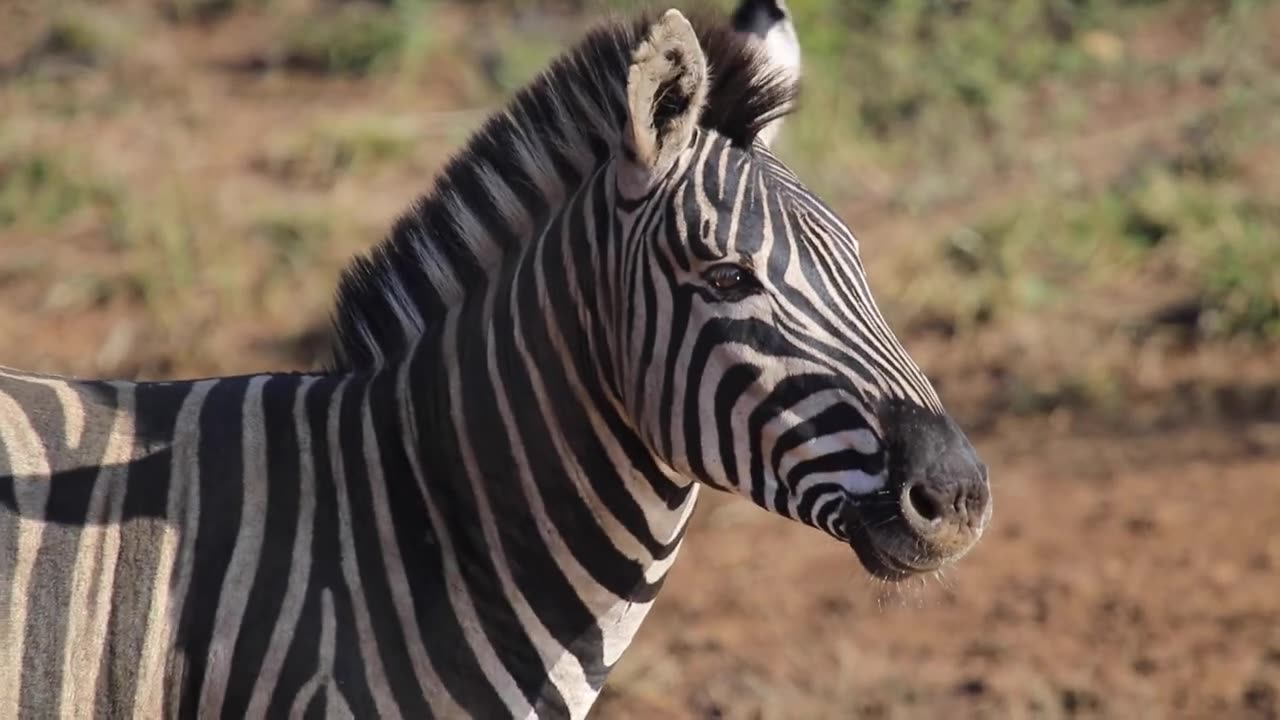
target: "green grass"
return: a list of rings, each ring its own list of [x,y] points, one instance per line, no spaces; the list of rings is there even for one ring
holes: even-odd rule
[[[317,260],[317,249],[329,241],[332,228],[332,220],[327,214],[279,209],[264,214],[251,225],[250,232],[253,239],[265,245],[265,253],[269,257],[267,275],[280,276],[302,273]]]
[[[357,1],[318,6],[315,11],[299,17],[284,35],[280,51],[284,63],[293,67],[326,73],[360,75],[396,69],[409,70],[419,66],[432,44],[431,0],[396,0],[385,4]]]
[[[343,120],[322,120],[311,126],[270,144],[259,160],[260,168],[285,181],[324,185],[330,185],[340,176],[406,163],[420,141],[420,130],[411,118],[400,118],[377,115],[367,115]]]
[[[126,52],[130,43],[137,37],[132,15],[126,12],[114,12],[97,6],[76,3],[62,6],[53,16],[44,34],[33,46],[32,52],[40,58],[56,57],[86,65],[97,66],[108,64]]]
[[[908,320],[964,330],[1036,316],[1070,318],[1077,309],[1096,305],[1097,299],[1137,294],[1148,286],[1153,297],[1197,307],[1195,334],[1203,339],[1242,337],[1265,341],[1280,338],[1280,201],[1251,194],[1245,185],[1204,174],[1176,159],[1144,170],[1109,187],[1071,197],[1037,197],[942,239],[910,284],[914,301],[902,312]],[[1117,325],[1153,323],[1148,315],[1163,303],[1140,303],[1134,307],[1117,306],[1111,316]]]
[[[139,293],[149,312],[164,324],[173,325],[179,322],[181,308],[189,304],[200,291],[207,266],[201,254],[203,223],[201,209],[193,205],[198,202],[179,181],[160,193],[145,198],[134,195],[128,197],[119,205],[107,232],[131,263],[125,282]]]
[[[105,182],[85,175],[82,171],[73,170],[75,163],[60,155],[37,150],[20,149],[16,147],[0,150],[0,229],[15,226],[41,230],[57,227],[81,212],[112,208],[117,200],[117,193]]]
[[[284,41],[284,60],[290,65],[327,72],[346,73],[366,73],[386,66],[396,57],[402,45],[404,33],[394,14],[372,5],[358,4],[344,4],[331,11],[306,17],[290,30]]]
[[[1020,0],[998,3],[941,2],[920,0],[800,0],[792,4],[805,52],[806,93],[781,146],[820,190],[845,199],[884,193],[849,176],[848,168],[869,167],[913,172],[916,176],[891,191],[897,202],[923,210],[940,201],[965,195],[975,177],[1001,170],[1017,156],[1019,139],[1042,108],[1034,106],[1034,89],[1043,80],[1072,81],[1098,71],[1102,63],[1088,52],[1081,38],[1097,28],[1127,23],[1129,11],[1114,3]],[[1047,110],[1069,120],[1074,108],[1065,104]]]
[[[1175,149],[1135,148],[1127,172],[1105,185],[1071,192],[1030,191],[1016,209],[979,222],[975,233],[958,233],[943,244],[962,302],[939,302],[934,308],[961,324],[1038,311],[1068,313],[1073,306],[1089,304],[1090,295],[1144,283],[1195,312],[1183,313],[1194,320],[1193,335],[1201,340],[1241,338],[1269,343],[1280,339],[1280,198],[1249,168],[1273,164],[1280,137],[1280,122],[1272,111],[1280,102],[1275,53],[1267,53],[1270,36],[1259,15],[1266,2],[1219,2],[1220,11],[1208,19],[1203,39],[1175,63],[1174,73],[1211,87],[1217,93],[1205,109],[1181,122]],[[1152,319],[1138,316],[1116,307],[1116,323],[1142,326]],[[1165,68],[1148,69],[1158,78]]]

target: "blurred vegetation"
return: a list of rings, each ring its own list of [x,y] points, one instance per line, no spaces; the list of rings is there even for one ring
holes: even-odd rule
[[[360,172],[405,161],[411,153],[421,134],[416,127],[400,118],[365,116],[341,121],[323,120],[312,126],[292,133],[267,148],[257,162],[261,169],[286,182],[330,185],[340,177],[349,173]]]
[[[917,321],[946,324],[952,332],[1001,321],[1009,315],[1042,313],[1054,308],[1067,312],[1093,294],[1114,297],[1108,290],[1139,283],[1167,296],[1169,301],[1145,317],[1126,320],[1188,325],[1202,339],[1243,336],[1263,341],[1280,339],[1280,201],[1258,196],[1230,175],[1185,164],[1185,158],[1173,158],[1144,167],[1099,189],[1064,196],[1031,198],[1014,209],[952,232],[941,243],[930,269],[911,282],[919,303]]]
[[[804,48],[805,94],[777,149],[810,185],[843,213],[862,240],[874,288],[893,325],[915,339],[936,338],[999,367],[1005,402],[1016,409],[1042,413],[1063,405],[1115,404],[1134,380],[1131,359],[1158,338],[1161,352],[1264,352],[1280,347],[1280,172],[1279,0],[790,0]],[[51,4],[38,25],[0,35],[0,76],[17,79],[0,90],[0,251],[35,235],[56,238],[98,233],[108,251],[133,258],[90,284],[93,299],[137,297],[148,315],[169,317],[147,341],[193,354],[219,313],[241,313],[301,331],[304,322],[324,323],[334,276],[352,252],[372,244],[480,120],[602,14],[643,5],[622,0],[150,0],[122,9],[74,2]],[[146,127],[120,137],[161,137],[150,153],[114,154],[98,137],[114,123]],[[28,250],[0,262],[5,278],[36,255]],[[207,48],[187,47],[197,37],[211,37]],[[1081,343],[1111,348],[1091,354]]]
[[[161,12],[170,19],[180,22],[205,21],[215,20],[237,9],[262,7],[268,4],[272,0],[159,0]]]
[[[115,195],[109,187],[74,171],[68,159],[41,152],[22,152],[12,147],[0,146],[0,229],[18,225],[30,228],[43,229],[56,227],[69,220],[78,212],[92,207],[109,208],[115,201]]]
[[[425,26],[421,18],[404,16],[411,5],[416,11],[423,3],[397,2],[391,11],[377,5],[362,3],[346,3],[300,18],[282,38],[282,60],[290,66],[324,72],[362,73],[392,67],[407,47],[408,37],[416,28]]]
[[[84,3],[54,3],[47,22],[40,32],[24,44],[24,51],[18,61],[19,68],[28,71],[36,70],[42,65],[74,65],[100,67],[108,65],[127,51],[129,44],[136,38],[137,28],[128,13],[113,13],[109,9]]]

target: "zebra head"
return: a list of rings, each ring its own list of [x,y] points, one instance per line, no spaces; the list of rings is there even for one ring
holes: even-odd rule
[[[840,218],[773,155],[766,144],[792,99],[799,59],[771,64],[770,36],[778,48],[795,35],[780,3],[747,1],[743,8],[764,7],[766,14],[739,11],[737,36],[697,30],[674,9],[657,20],[633,52],[626,88],[628,123],[613,164],[620,231],[625,240],[615,262],[618,292],[609,333],[622,401],[654,452],[676,472],[719,489],[740,493],[770,511],[815,526],[850,544],[870,573],[892,580],[937,568],[967,552],[980,536],[992,512],[985,467],[926,379],[887,326],[868,287],[856,239]],[[727,54],[710,46],[732,40],[761,48],[753,68],[716,66]]]

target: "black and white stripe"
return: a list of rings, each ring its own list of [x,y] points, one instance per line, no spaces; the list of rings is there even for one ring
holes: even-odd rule
[[[980,467],[949,451],[918,451],[913,437],[947,423],[936,394],[889,331],[870,297],[852,234],[766,147],[793,98],[796,64],[776,70],[753,35],[671,13],[604,27],[563,58],[487,125],[383,243],[344,275],[336,313],[339,341],[332,371],[160,383],[88,382],[0,371],[0,717],[583,717],[649,609],[680,546],[700,483],[728,490],[850,542],[872,572],[894,578],[964,554],[986,522],[985,471],[958,496],[913,480],[917,466],[951,481]],[[745,0],[737,24],[773,38],[754,11],[790,26],[779,3]],[[915,508],[956,523],[895,511],[883,521],[887,497],[914,497]]]

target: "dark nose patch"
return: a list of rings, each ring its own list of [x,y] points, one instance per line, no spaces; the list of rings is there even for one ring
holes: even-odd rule
[[[964,434],[950,417],[925,408],[900,402],[884,410],[886,434],[890,436],[891,473],[890,484],[901,492],[902,511],[909,524],[920,535],[941,540],[954,533],[968,535],[979,530],[986,518],[990,499],[987,469]]]
[[[978,461],[971,447],[943,451],[933,462],[906,480],[904,500],[915,513],[931,525],[947,523],[963,524],[974,531],[980,527],[989,498],[985,467]]]

